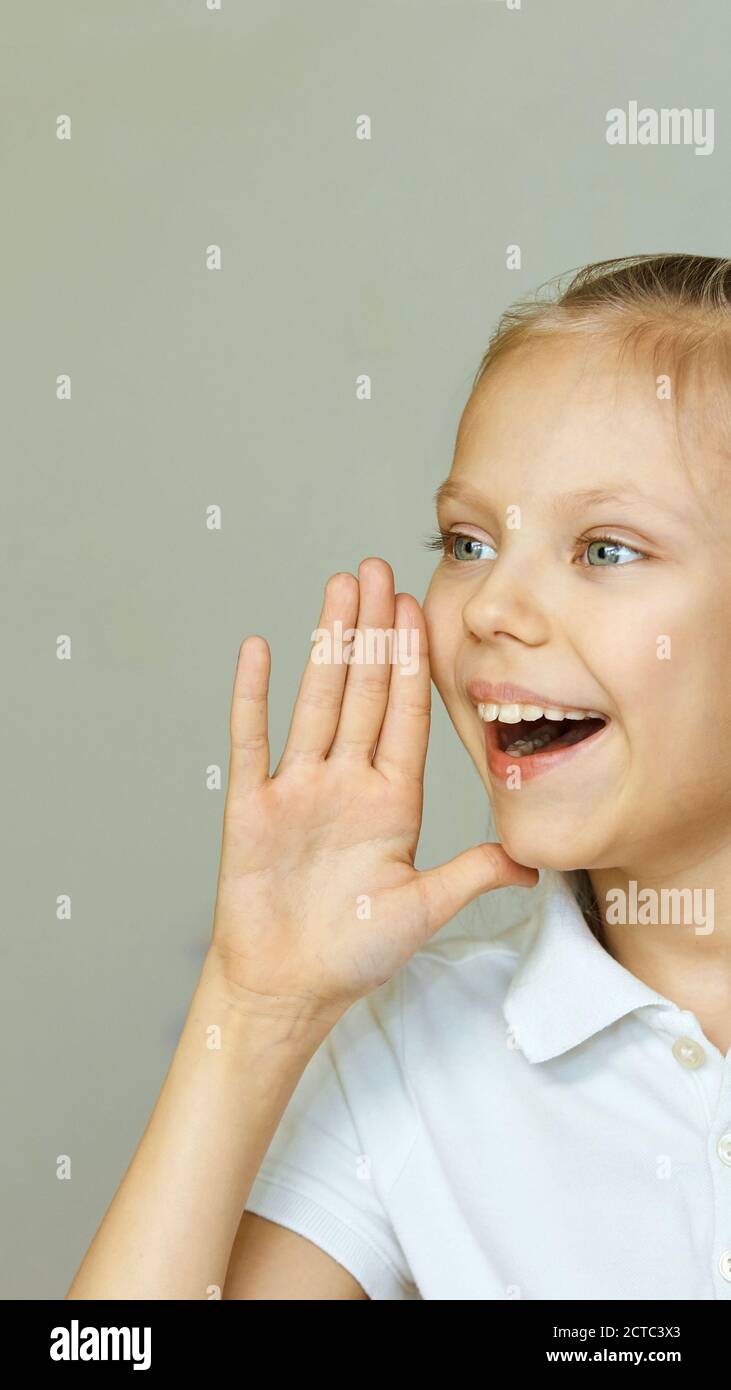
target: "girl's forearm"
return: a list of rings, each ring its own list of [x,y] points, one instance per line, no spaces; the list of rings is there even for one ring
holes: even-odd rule
[[[218,957],[212,950],[208,955],[165,1081],[143,1136],[65,1298],[70,1299],[208,1299],[223,1289],[231,1250],[247,1196],[282,1115],[303,1070],[334,1023],[307,1009],[295,1012],[288,1005],[278,1017],[269,1005],[243,998],[228,984]]]

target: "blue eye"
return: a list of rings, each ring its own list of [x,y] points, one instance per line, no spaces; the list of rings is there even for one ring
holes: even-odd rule
[[[483,542],[474,537],[459,533],[453,533],[450,537],[450,548],[455,559],[459,561],[470,561],[485,558],[496,558],[495,548],[487,542]],[[480,550],[490,551],[489,555],[479,554]],[[460,544],[464,542],[464,552],[460,553]]]
[[[600,537],[587,543],[586,552],[589,556],[593,550],[595,559],[590,559],[589,564],[595,567],[605,567],[609,565],[625,564],[631,561],[633,557],[644,558],[642,552],[636,550],[629,546],[610,537]]]
[[[482,558],[495,559],[497,554],[494,546],[489,543],[463,533],[447,531],[440,527],[435,533],[425,539],[424,543],[427,549],[441,552],[444,558],[450,561],[455,560],[460,562],[478,560]],[[458,552],[458,547],[461,542],[465,542],[465,553]],[[488,555],[484,556],[479,553],[481,549],[492,552]]]

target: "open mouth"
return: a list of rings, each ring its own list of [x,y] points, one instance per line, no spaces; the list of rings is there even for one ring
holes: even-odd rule
[[[553,749],[573,745],[593,735],[606,725],[606,718],[597,717],[551,719],[543,718],[537,720],[522,719],[517,722],[496,721],[494,726],[500,751],[517,758],[529,756],[549,747]]]

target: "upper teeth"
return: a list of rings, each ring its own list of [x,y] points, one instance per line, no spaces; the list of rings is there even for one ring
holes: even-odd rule
[[[481,719],[487,722],[498,721],[508,723],[516,723],[522,720],[537,720],[543,718],[551,720],[598,718],[605,719],[599,711],[574,708],[544,707],[527,704],[519,704],[479,703],[478,712]]]

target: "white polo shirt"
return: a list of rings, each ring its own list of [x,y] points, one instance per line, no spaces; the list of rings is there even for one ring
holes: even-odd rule
[[[695,1016],[655,992],[610,956],[589,928],[563,875],[544,870],[531,916],[488,940],[471,935],[436,936],[386,984],[351,1007],[306,1066],[256,1178],[245,1208],[302,1234],[349,1270],[372,1299],[483,1300],[519,1298],[534,1300],[702,1299],[731,1301],[731,1048],[725,1057],[704,1034]]]

